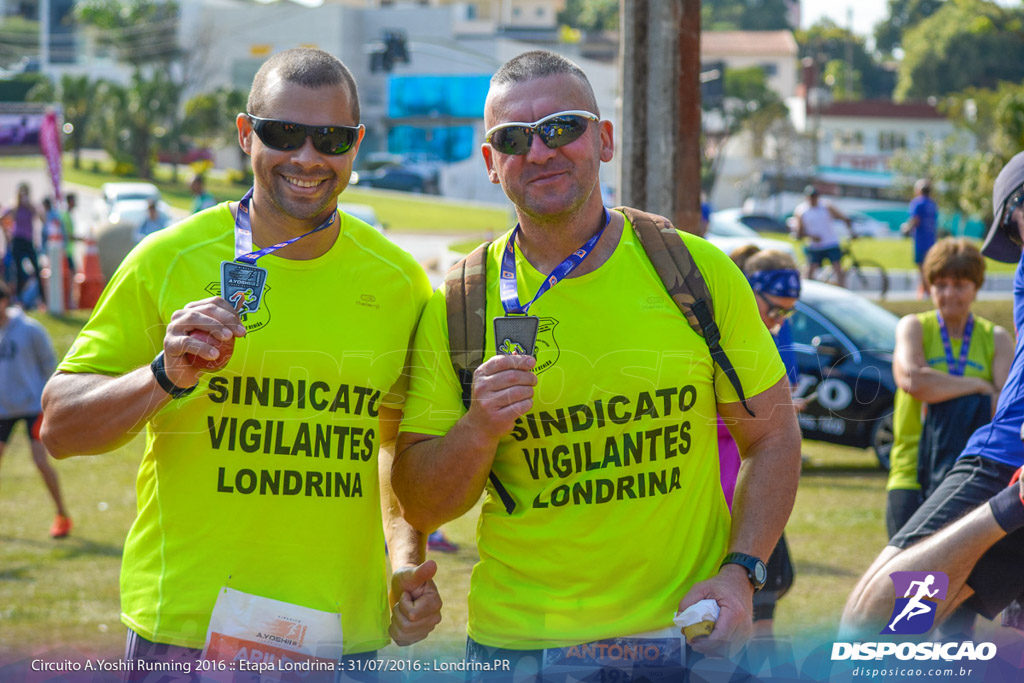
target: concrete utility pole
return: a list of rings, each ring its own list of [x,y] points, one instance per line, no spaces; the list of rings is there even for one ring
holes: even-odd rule
[[[622,82],[620,90],[623,97],[620,193],[623,204],[660,214],[670,218],[676,227],[692,232],[698,232],[700,217],[700,144],[701,122],[700,93],[700,0],[620,0]]]

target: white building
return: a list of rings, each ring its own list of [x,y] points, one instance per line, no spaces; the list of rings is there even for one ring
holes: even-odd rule
[[[791,31],[704,31],[701,35],[701,64],[723,62],[726,68],[735,69],[758,67],[765,73],[767,86],[784,99],[795,94],[798,81],[798,46]]]

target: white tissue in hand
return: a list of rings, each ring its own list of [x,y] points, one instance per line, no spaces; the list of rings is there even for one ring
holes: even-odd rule
[[[692,605],[682,612],[676,614],[673,620],[676,625],[682,628],[705,621],[709,621],[716,622],[720,613],[720,609],[717,601],[710,599],[704,599]]]

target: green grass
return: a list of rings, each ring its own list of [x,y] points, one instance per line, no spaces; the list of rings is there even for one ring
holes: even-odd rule
[[[907,270],[917,269],[913,259],[913,243],[911,238],[881,239],[862,237],[852,241],[852,249],[856,257],[861,260],[876,262],[886,269]],[[794,239],[787,233],[766,233],[762,236],[787,242],[793,245],[801,262],[805,261],[802,243]],[[986,258],[986,266],[989,272],[998,273],[1012,273],[1017,265],[1013,263],[1003,263]]]

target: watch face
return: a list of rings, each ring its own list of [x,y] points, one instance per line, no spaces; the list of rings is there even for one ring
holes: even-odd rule
[[[767,578],[767,570],[765,564],[761,561],[757,561],[755,565],[754,572],[754,577],[757,582],[762,585],[764,584]]]

